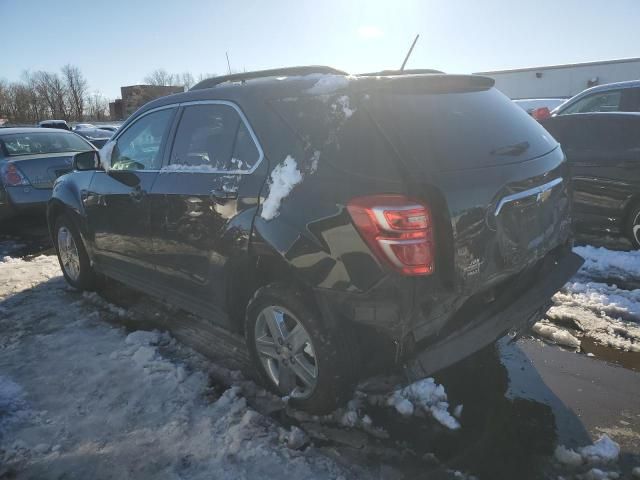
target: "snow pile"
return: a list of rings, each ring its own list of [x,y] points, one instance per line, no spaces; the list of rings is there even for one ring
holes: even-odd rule
[[[572,348],[579,348],[581,344],[580,340],[567,331],[556,326],[546,321],[540,321],[533,325],[532,329],[535,333],[544,338],[551,341],[556,344]]]
[[[634,251],[626,252],[609,250],[603,247],[583,246],[574,248],[574,252],[583,257],[585,262],[578,273],[585,274],[593,278],[616,278],[622,280],[632,280],[640,278],[640,251]]]
[[[617,461],[620,453],[620,448],[619,444],[612,440],[605,434],[600,437],[597,441],[590,445],[573,450],[561,445],[556,448],[554,456],[557,461],[562,464],[573,467],[577,467],[583,464],[593,465],[611,463]]]
[[[597,468],[593,468],[580,477],[583,480],[616,480],[620,478],[619,472],[611,471],[604,471]]]
[[[18,473],[19,478],[53,479],[73,476],[79,478],[134,478],[144,480],[163,478],[205,479],[213,475],[217,478],[352,478],[352,472],[340,466],[312,446],[298,452],[306,443],[304,436],[293,428],[283,440],[280,427],[271,419],[248,407],[240,386],[234,386],[221,393],[211,386],[208,372],[195,366],[211,365],[189,349],[180,346],[169,335],[159,332],[138,331],[128,334],[99,320],[100,312],[121,314],[120,310],[93,294],[83,296],[65,286],[56,257],[39,257],[31,261],[0,263],[0,333],[0,364],[3,368],[0,383],[0,418],[9,412],[14,419],[4,429],[0,441],[0,465]],[[28,398],[31,415],[16,415],[23,398]]]
[[[314,95],[323,95],[330,94],[338,90],[344,89],[348,87],[350,79],[356,78],[343,75],[323,75],[312,87],[307,90],[307,93]]]
[[[612,317],[616,317],[631,321],[640,322],[640,289],[632,290],[626,290],[620,289],[615,285],[608,285],[603,283],[593,282],[584,283],[576,282],[569,282],[563,288],[554,298],[555,302],[566,306],[579,307],[598,313],[603,313]]]
[[[387,405],[392,406],[403,416],[409,416],[422,413],[430,414],[436,420],[444,426],[450,429],[456,429],[460,428],[460,423],[448,412],[449,406],[447,399],[447,395],[443,386],[435,383],[434,378],[426,378],[413,383],[392,393],[387,400]]]
[[[263,204],[261,217],[267,220],[271,220],[279,215],[279,210],[282,200],[287,197],[293,188],[302,181],[302,174],[298,169],[296,161],[291,156],[287,156],[283,163],[276,166],[271,173],[269,188],[269,193]]]
[[[594,278],[599,279],[626,282],[636,282],[640,271],[640,252],[618,252],[602,248],[586,247],[575,247],[574,251],[585,258],[585,263],[573,281],[569,282],[553,298],[553,305],[546,314],[546,320],[536,323],[532,329],[535,333],[556,343],[574,348],[580,347],[580,337],[587,337],[602,345],[633,352],[640,352],[640,289],[628,290],[617,286],[590,280]]]
[[[586,462],[591,464],[612,462],[617,460],[620,453],[620,448],[619,444],[610,439],[607,435],[603,435],[592,445],[583,447],[578,450],[580,454]]]

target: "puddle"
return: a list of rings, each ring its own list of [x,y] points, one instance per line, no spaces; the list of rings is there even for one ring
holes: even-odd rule
[[[640,354],[636,352],[625,351],[602,345],[597,343],[592,339],[588,337],[581,337],[581,349],[585,354],[592,353],[595,358],[606,361],[637,372],[640,372]]]

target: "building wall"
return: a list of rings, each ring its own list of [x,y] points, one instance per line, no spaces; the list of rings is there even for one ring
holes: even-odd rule
[[[125,86],[121,87],[123,117],[125,118],[129,116],[139,108],[150,101],[160,97],[176,93],[180,93],[184,92],[184,86],[165,86],[143,85],[134,85],[132,86]]]
[[[630,59],[607,62],[594,62],[590,63],[505,71],[483,72],[478,73],[494,78],[496,82],[496,87],[512,99],[570,97],[592,86],[615,82],[640,79],[640,59]]]

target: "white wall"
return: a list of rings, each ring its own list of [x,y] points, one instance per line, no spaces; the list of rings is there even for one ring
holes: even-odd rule
[[[527,98],[562,97],[570,97],[589,87],[588,81],[597,76],[599,85],[615,82],[640,79],[640,60],[631,60],[626,62],[616,63],[549,68],[542,68],[538,70],[532,70],[503,73],[499,72],[486,74],[496,80],[496,87],[512,99]],[[536,77],[536,73],[542,73],[541,79]]]

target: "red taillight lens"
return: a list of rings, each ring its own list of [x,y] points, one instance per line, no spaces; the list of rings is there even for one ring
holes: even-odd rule
[[[547,107],[539,107],[541,108],[537,108],[532,111],[531,116],[535,119],[539,121],[544,120],[548,118],[550,118],[551,114],[549,108]]]
[[[0,172],[2,176],[3,183],[7,186],[16,186],[29,185],[28,181],[16,166],[12,163],[7,163],[0,168]]]
[[[357,229],[377,258],[405,275],[428,275],[434,272],[434,247],[431,212],[427,206],[401,195],[374,195],[376,196],[360,197],[351,200],[347,206],[349,212]]]

